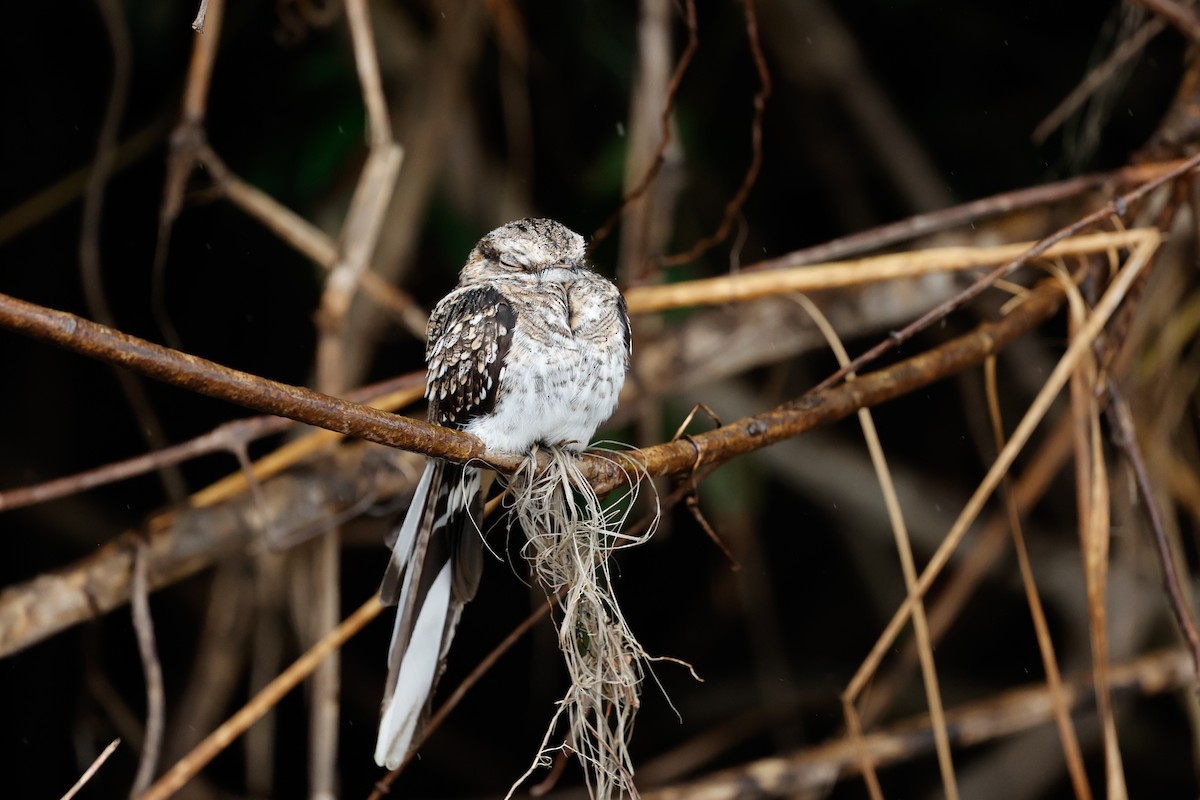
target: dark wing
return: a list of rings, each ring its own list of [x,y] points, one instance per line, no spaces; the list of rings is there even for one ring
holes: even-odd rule
[[[627,356],[631,356],[633,347],[630,323],[627,307],[627,303],[623,295],[617,291],[619,320],[621,325]]]
[[[473,417],[491,412],[500,389],[507,355],[511,345],[517,314],[509,302],[495,287],[459,289],[448,295],[435,308],[430,320],[426,358],[428,366],[426,397],[429,401],[429,421],[449,427],[462,427]]]

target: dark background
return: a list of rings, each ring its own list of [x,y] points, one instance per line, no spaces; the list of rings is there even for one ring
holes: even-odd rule
[[[798,703],[796,714],[725,752],[707,770],[836,735],[842,720],[837,697],[891,613],[864,587],[859,554],[844,541],[860,534],[833,503],[797,493],[758,458],[719,471],[705,491],[716,526],[756,531],[776,650],[765,660],[751,633],[764,609],[746,607],[726,562],[683,511],[649,546],[621,556],[618,592],[633,629],[650,652],[684,658],[706,679],[699,685],[670,663],[654,670],[677,710],[648,682],[632,749],[638,764],[722,721],[773,703],[772,681]],[[1122,76],[1095,148],[1085,145],[1086,122],[1076,119],[1038,146],[1029,134],[1114,43],[1121,4],[1086,2],[943,3],[914,1],[843,3],[836,10],[870,74],[933,166],[948,202],[963,201],[1125,163],[1156,127],[1183,71],[1184,39],[1168,28]],[[258,2],[228,8],[208,108],[208,140],[240,176],[335,234],[366,151],[364,116],[344,19],[288,34],[289,4]],[[551,216],[588,235],[619,206],[637,20],[634,2],[517,3],[529,43],[530,163],[520,178],[528,213]],[[311,384],[322,272],[237,209],[205,195],[201,173],[170,239],[165,305],[186,351],[283,382]],[[781,65],[781,40],[800,53],[826,30],[763,33],[774,84],[764,123],[764,169],[743,210],[745,262],[814,244],[920,211],[892,184],[831,78],[814,66],[797,78]],[[0,214],[91,161],[111,81],[111,48],[91,2],[21,3],[7,9],[0,36]],[[142,678],[127,608],[0,661],[0,795],[57,797],[114,733],[81,678],[87,663],[105,673],[137,715],[143,713]],[[191,46],[194,3],[125,2],[132,37],[133,77],[121,137],[157,124],[157,144],[110,180],[105,198],[101,248],[106,289],[120,330],[162,342],[152,311],[151,277],[169,127],[177,114]],[[146,446],[109,367],[0,331],[0,487],[30,484],[143,452]],[[499,796],[528,763],[563,685],[548,627],[518,645],[474,691],[397,785],[406,796]],[[716,227],[750,160],[751,97],[758,87],[738,2],[703,2],[699,10],[700,47],[677,99],[676,123],[687,164],[671,247],[679,251]],[[17,583],[85,556],[165,503],[158,481],[150,475],[43,506],[0,514],[0,585]],[[948,706],[1040,678],[1041,668],[1010,562],[968,609],[937,654]],[[879,410],[877,420],[890,456],[920,460],[940,491],[965,498],[985,467],[963,429],[961,385],[948,382]],[[81,203],[76,199],[0,242],[0,292],[87,316],[78,276]],[[1196,796],[1188,730],[1180,704],[1168,697],[1139,703],[1122,740],[1131,797]],[[444,179],[435,182],[421,209],[420,242],[404,284],[427,309],[447,290],[472,242],[503,219],[470,204]],[[340,771],[344,797],[364,797],[380,773],[370,761],[388,626],[378,621],[344,648]],[[531,593],[506,565],[489,564],[481,597],[465,615],[442,688],[451,687],[530,609]],[[189,670],[209,580],[205,572],[152,598],[170,710]],[[489,32],[469,82],[463,126],[494,165],[510,159],[497,73],[501,53]],[[165,386],[146,384],[171,442],[186,440],[246,411]],[[304,693],[295,691],[280,707],[276,795],[300,796],[305,782]],[[375,521],[344,551],[345,612],[364,600],[383,573],[385,524]],[[370,380],[419,369],[423,346],[394,323],[385,327]],[[932,756],[883,772],[888,797],[934,797],[940,786]],[[385,92],[401,121],[417,116],[408,103],[436,64],[419,58],[410,70],[385,68]],[[82,796],[118,796],[128,791],[137,751],[123,747]],[[380,3],[428,38],[455,2]],[[241,753],[235,745],[205,773],[215,789],[241,797]],[[1074,536],[1070,489],[1044,512],[1043,527],[1069,545]],[[184,465],[190,488],[197,489],[235,468],[223,455]],[[799,391],[832,370],[832,360],[817,354],[786,377]],[[672,274],[679,277],[727,270],[728,245]],[[663,407],[667,435],[703,390]],[[592,251],[599,270],[613,274],[615,237]],[[919,683],[897,713],[923,710]],[[835,797],[866,796],[853,779],[835,789]],[[1063,776],[1035,796],[1068,796]],[[986,755],[987,747],[959,752],[960,767]],[[898,601],[902,584],[897,568],[885,593]],[[1094,745],[1087,762],[1097,777],[1102,763]],[[676,53],[686,34],[676,15]],[[395,45],[376,31],[382,54]],[[838,429],[851,442],[856,425]]]

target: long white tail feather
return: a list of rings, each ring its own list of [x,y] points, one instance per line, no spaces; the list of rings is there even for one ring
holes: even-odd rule
[[[421,513],[407,513],[397,536],[392,551],[392,560],[396,570],[403,571],[411,557],[422,515]],[[410,509],[423,509],[428,501],[429,490],[432,478],[435,471],[436,462],[429,460],[426,465],[410,503]],[[403,608],[403,600],[399,605]]]
[[[378,737],[375,758],[377,764],[388,769],[397,769],[407,755],[437,675],[451,604],[451,566],[447,562],[440,571],[431,587],[413,628],[408,646],[403,655],[394,691],[384,710]],[[396,639],[396,630],[393,631],[393,646]],[[396,624],[397,629],[401,623],[398,617]],[[405,592],[409,589],[406,581]]]
[[[480,470],[432,460],[427,464],[396,538],[380,592],[382,602],[398,605],[388,656],[388,674],[375,761],[392,769],[402,763],[423,725],[429,708],[429,699],[440,676],[448,649],[464,606],[475,594],[482,569],[482,542],[476,519],[482,508]]]

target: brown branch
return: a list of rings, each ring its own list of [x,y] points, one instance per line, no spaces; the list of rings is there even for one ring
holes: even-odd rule
[[[811,390],[817,392],[831,386],[851,372],[857,371],[889,350],[897,347],[978,295],[1004,277],[1041,255],[1055,244],[1109,217],[1124,217],[1132,205],[1160,186],[1184,175],[1200,164],[1200,154],[1196,154],[1169,171],[1148,181],[1043,239],[1021,256],[989,273],[956,296],[942,303],[842,367]]]
[[[106,360],[186,389],[367,440],[461,463],[475,458],[507,472],[515,468],[519,460],[510,454],[488,453],[477,439],[461,432],[386,413],[326,395],[251,375],[99,326],[68,313],[50,310],[0,294],[0,325],[89,356]],[[717,463],[847,415],[861,407],[887,400],[977,362],[1053,313],[1059,302],[1059,292],[1051,286],[1037,291],[1015,312],[999,322],[982,325],[976,332],[880,372],[859,379],[849,391],[843,386],[825,396],[815,392],[784,407],[693,438],[703,443],[705,463]],[[690,444],[672,443],[641,451],[653,475],[690,469],[695,454]],[[618,468],[594,458],[590,468],[605,493],[622,482]]]
[[[242,372],[98,325],[70,313],[53,310],[0,294],[0,325],[90,357],[97,358],[186,389],[234,403],[264,413],[273,414],[359,438],[461,463],[485,455],[483,444],[467,434],[374,409],[370,407]],[[516,459],[502,457],[495,463],[516,466]]]
[[[405,418],[308,390],[251,375],[99,326],[68,313],[48,309],[0,294],[0,326],[132,369],[159,380],[261,411],[286,417],[359,438],[461,463],[477,458],[504,471],[512,471],[518,460],[509,454],[487,453],[479,441],[464,433]],[[805,398],[762,415],[693,438],[706,446],[705,463],[714,463],[795,435],[813,426],[826,423],[863,407],[889,399],[977,362],[1053,313],[1060,299],[1057,289],[1048,286],[1032,293],[1019,309],[999,322],[984,324],[976,332],[857,381],[851,392],[843,386],[825,396],[814,390]],[[689,444],[670,443],[643,451],[651,460],[650,473],[682,472],[691,467],[694,452]],[[608,492],[619,483],[618,470],[593,460],[592,471]]]
[[[723,242],[728,236],[734,222],[756,181],[762,165],[762,123],[767,100],[772,92],[771,78],[760,46],[757,19],[754,8],[753,0],[743,0],[746,34],[761,87],[753,97],[754,116],[751,124],[752,159],[739,189],[726,205],[722,221],[714,233],[699,240],[686,252],[666,257],[661,263],[665,266],[672,266],[692,261]]]
[[[514,468],[518,460],[507,454],[486,453],[481,443],[466,434],[391,415],[304,389],[259,378],[89,323],[77,317],[0,295],[0,324],[84,354],[114,362],[161,380],[265,412],[285,416],[352,436],[462,463],[476,457],[506,472]],[[832,420],[865,406],[884,401],[976,362],[1055,311],[1060,296],[1052,286],[1033,293],[1020,312],[888,370],[860,379],[853,391],[831,392],[827,399],[811,391],[809,397],[767,413],[703,435],[706,461],[717,463]],[[692,446],[674,443],[642,451],[650,460],[650,473],[681,472],[691,467]],[[1038,244],[1032,252],[1040,254],[1111,207],[1125,209],[1121,198],[1095,213]],[[620,483],[618,470],[598,462],[590,466],[606,492]],[[1181,174],[1200,161],[1200,154],[1158,180]],[[853,406],[866,385],[874,388],[873,400]],[[1123,199],[1135,199],[1151,189],[1150,183]],[[1029,253],[1001,269],[1030,260]],[[838,397],[840,405],[831,405],[828,399]],[[891,383],[903,373],[901,383]]]

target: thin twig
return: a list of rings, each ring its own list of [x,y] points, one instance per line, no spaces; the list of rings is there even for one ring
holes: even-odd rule
[[[187,182],[198,163],[198,153],[206,140],[204,125],[208,97],[224,13],[225,0],[206,0],[203,8],[205,33],[197,32],[193,39],[193,47],[184,92],[183,104],[179,120],[171,133],[152,269],[151,305],[156,321],[168,342],[178,345],[179,339],[166,307],[166,292],[165,273],[173,226],[181,211]]]
[[[372,149],[392,145],[390,118],[383,92],[368,6],[364,0],[346,0],[345,9],[351,33],[356,67],[367,112],[370,128]]]
[[[114,325],[114,317],[104,292],[100,258],[100,232],[105,188],[112,172],[117,138],[127,99],[132,73],[132,44],[122,5],[115,0],[96,0],[112,48],[113,66],[112,86],[97,142],[95,160],[85,191],[79,250],[80,274],[88,307],[92,316],[103,324]],[[151,446],[162,446],[152,442]]]
[[[1107,595],[1111,533],[1107,466],[1100,437],[1099,406],[1096,395],[1097,365],[1094,352],[1097,343],[1093,339],[1090,347],[1073,370],[1069,380],[1070,416],[1075,457],[1074,462],[1078,527],[1085,588],[1089,643],[1091,650],[1097,714],[1100,719],[1108,799],[1119,800],[1126,796],[1124,772],[1118,741],[1109,680],[1109,663]],[[1079,338],[1088,318],[1088,307],[1081,293],[1063,276],[1059,281],[1068,284],[1069,334],[1072,342]]]
[[[662,261],[663,266],[672,266],[693,261],[714,247],[724,242],[756,181],[763,162],[762,139],[762,123],[767,102],[772,90],[771,78],[759,41],[758,26],[753,0],[742,0],[744,13],[746,35],[760,84],[753,98],[754,113],[751,128],[752,158],[739,189],[726,205],[721,223],[715,232],[699,240],[686,252],[666,257]]]
[[[135,798],[150,785],[156,771],[161,750],[165,721],[165,705],[161,664],[158,657],[153,622],[149,606],[148,547],[145,542],[140,541],[134,557],[134,568],[131,589],[131,603],[133,618],[145,680],[147,703],[145,732],[139,765],[130,795]]]
[[[1006,475],[1000,486],[1020,572],[1046,676],[1046,685],[1052,704],[1054,717],[1076,800],[1091,800],[1092,796],[1077,736],[1069,714],[1068,702],[1063,691],[1061,674],[1044,610],[1036,585],[1021,523],[1020,504],[1010,476]],[[1005,445],[996,374],[996,359],[992,357],[985,362],[986,395],[994,442],[998,451]]]
[[[1102,730],[1107,796],[1113,800],[1124,800],[1129,796],[1116,723],[1110,678],[1109,647],[1108,582],[1112,532],[1110,502],[1110,487],[1101,431],[1096,365],[1092,357],[1085,357],[1075,371],[1071,386],[1073,413],[1086,436],[1083,446],[1077,449],[1076,460],[1086,460],[1086,466],[1080,471],[1089,483],[1080,487],[1081,504],[1086,503],[1086,514],[1081,515],[1079,527],[1082,551],[1097,712]]]
[[[1114,442],[1122,449],[1132,468],[1150,527],[1162,571],[1164,587],[1173,613],[1191,653],[1198,682],[1196,689],[1200,693],[1200,637],[1187,602],[1184,597],[1149,476],[1137,439],[1132,416],[1127,403],[1117,387],[1111,376],[1106,384],[1110,402],[1107,411]]]
[[[96,758],[88,768],[77,781],[59,800],[72,800],[79,791],[91,778],[112,754],[121,743],[121,738],[115,738]]]
[[[278,417],[259,417],[226,423],[207,433],[182,443],[93,469],[32,485],[0,491],[0,512],[57,499],[173,465],[203,455],[225,450],[230,452],[236,443],[262,437],[279,431],[295,423]]]
[[[201,0],[197,14],[191,25],[192,29],[199,34],[203,34],[205,29],[205,24],[207,12],[208,0]]]
[[[1073,114],[1100,88],[1105,85],[1118,69],[1144,49],[1146,45],[1167,27],[1165,21],[1156,17],[1140,27],[1134,34],[1121,41],[1105,61],[1090,71],[1076,88],[1037,125],[1031,136],[1033,142],[1040,145]]]
[[[113,52],[113,74],[112,87],[98,139],[96,157],[86,188],[79,246],[80,274],[88,310],[92,318],[104,325],[116,326],[115,317],[107,299],[103,281],[100,238],[105,191],[112,172],[119,130],[127,100],[132,74],[132,43],[122,4],[114,0],[97,0],[97,6],[110,39]],[[115,376],[136,421],[139,433],[151,449],[162,449],[168,440],[160,420],[139,377],[118,369]],[[188,493],[181,472],[168,466],[157,474],[165,492],[172,502],[180,502]]]
[[[680,85],[699,45],[698,30],[695,0],[685,0],[685,17],[688,30],[688,42],[677,63],[668,86],[667,95],[661,118],[661,136],[659,145],[651,164],[637,186],[624,197],[620,206],[591,236],[591,244],[595,245],[607,238],[628,207],[646,192],[665,162],[665,154],[671,140],[670,118]]]
[[[1200,21],[1192,8],[1180,4],[1172,0],[1132,0],[1137,4],[1144,7],[1160,18],[1165,20],[1195,43],[1200,42]]]

